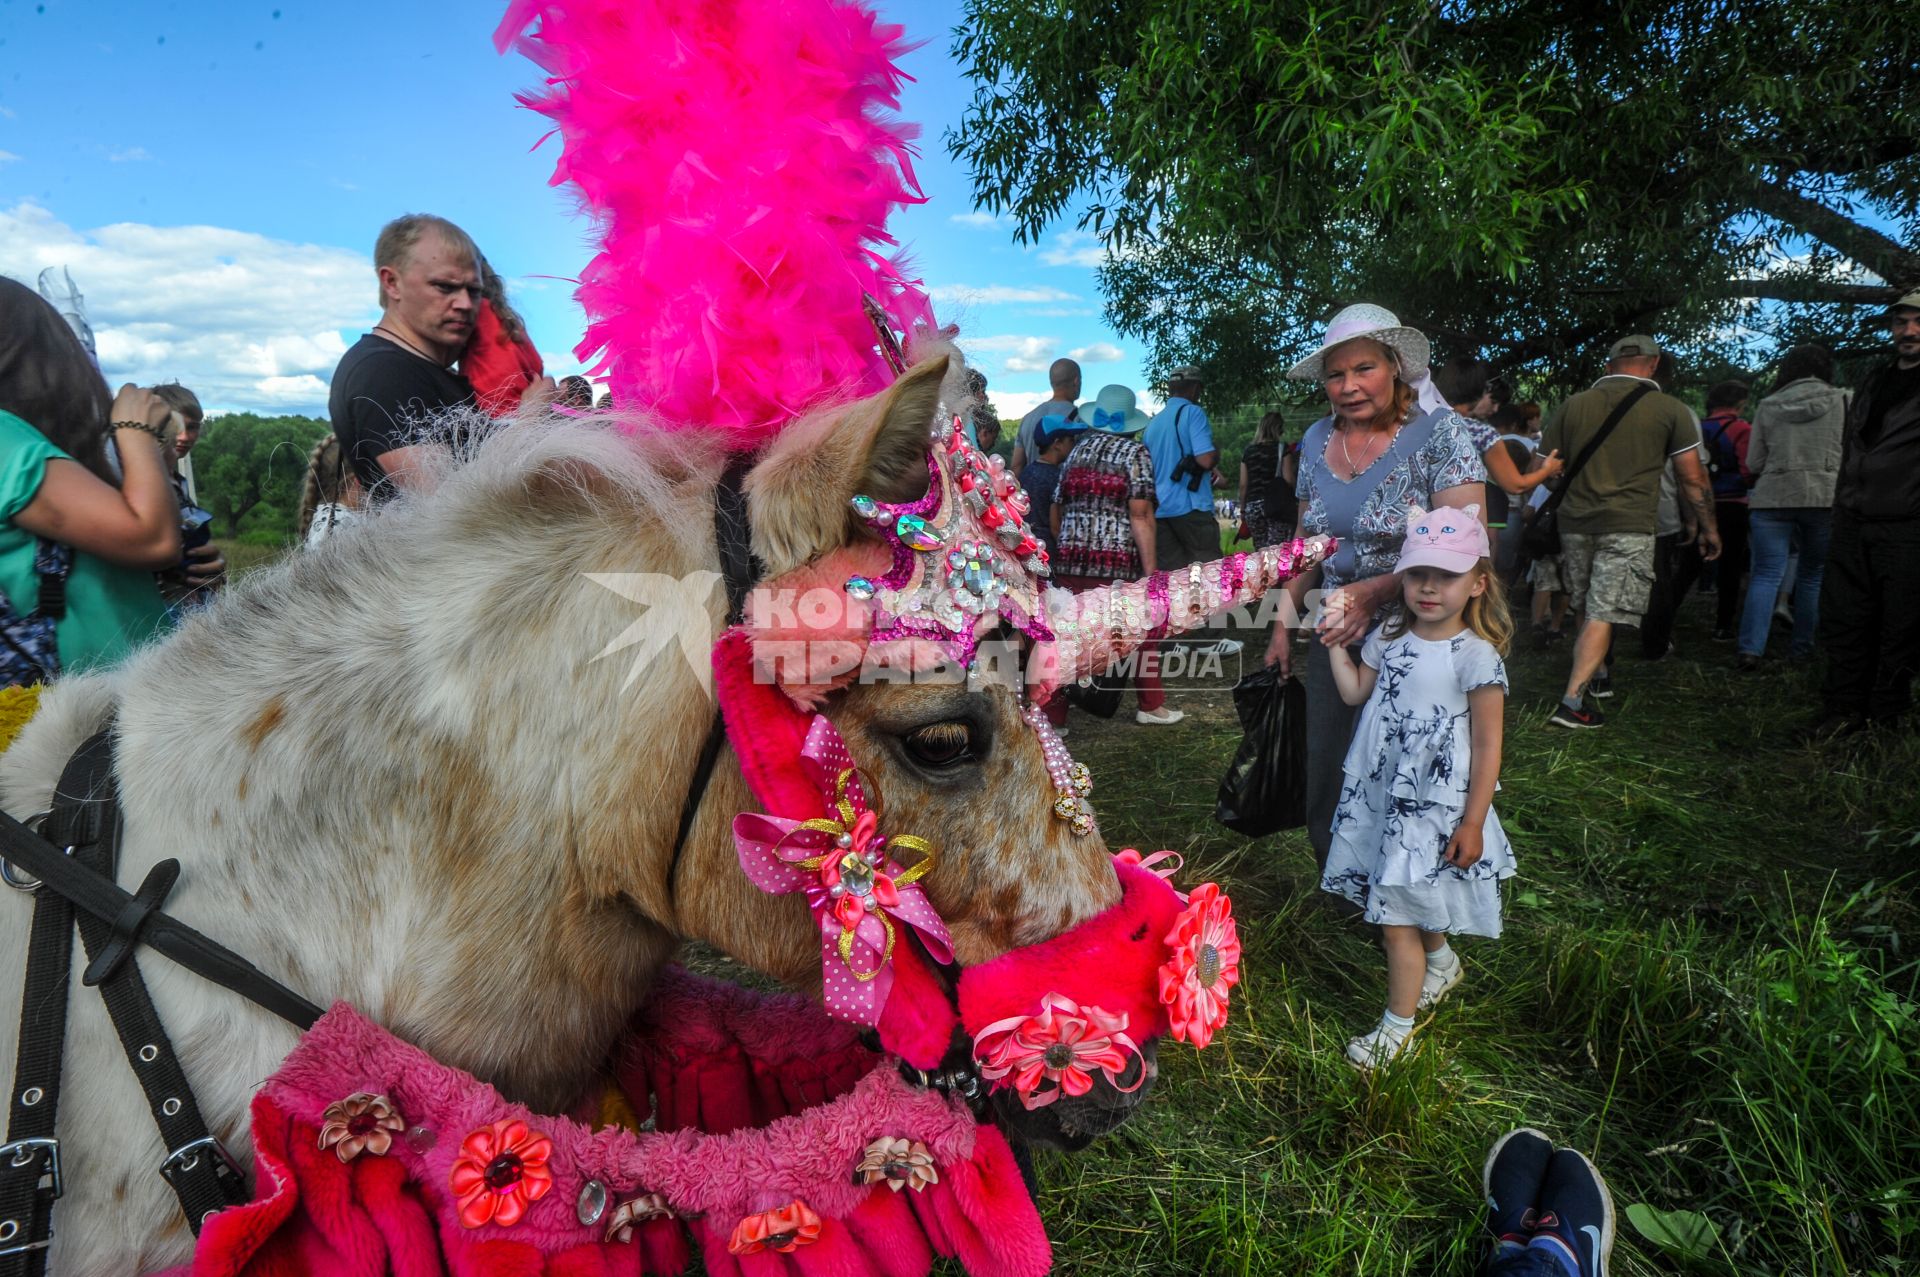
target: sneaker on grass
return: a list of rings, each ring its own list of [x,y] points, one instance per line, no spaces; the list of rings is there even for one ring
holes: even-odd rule
[[[1539,1219],[1528,1247],[1566,1253],[1575,1261],[1578,1277],[1606,1277],[1615,1236],[1615,1216],[1611,1196],[1597,1168],[1580,1152],[1563,1148],[1554,1152],[1547,1166],[1538,1197]]]
[[[1222,638],[1212,643],[1195,649],[1197,653],[1214,655],[1222,657],[1237,655],[1244,649],[1244,642],[1231,638]]]
[[[1169,725],[1183,721],[1184,712],[1163,707],[1154,711],[1136,710],[1135,721],[1140,724],[1153,725]]]
[[[1595,699],[1611,699],[1614,694],[1610,674],[1607,670],[1601,669],[1589,682],[1587,690],[1588,694]]]
[[[1554,710],[1548,721],[1552,725],[1573,729],[1587,729],[1603,727],[1605,721],[1604,717],[1597,708],[1584,704],[1577,708],[1568,707],[1563,700]]]
[[[1384,1066],[1405,1051],[1411,1030],[1397,1030],[1383,1022],[1370,1032],[1350,1040],[1346,1052],[1349,1062],[1364,1072]]]
[[[1491,1148],[1483,1169],[1483,1194],[1487,1207],[1486,1226],[1497,1241],[1526,1247],[1529,1234],[1537,1228],[1537,1201],[1553,1150],[1552,1142],[1542,1133],[1532,1128],[1518,1128],[1501,1137]]]

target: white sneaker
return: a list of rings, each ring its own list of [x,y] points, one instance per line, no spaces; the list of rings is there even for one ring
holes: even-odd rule
[[[1405,1050],[1411,1031],[1404,1035],[1397,1035],[1382,1024],[1369,1033],[1352,1039],[1347,1046],[1346,1055],[1350,1063],[1364,1071],[1384,1066]]]
[[[1135,721],[1140,724],[1153,725],[1169,725],[1182,721],[1185,714],[1181,711],[1163,708],[1155,711],[1136,710]]]
[[[1240,640],[1229,638],[1223,638],[1209,645],[1196,649],[1198,653],[1226,657],[1236,655],[1244,650],[1244,643]]]
[[[1432,1008],[1454,987],[1460,982],[1463,974],[1463,964],[1457,957],[1450,967],[1437,970],[1430,966],[1426,969],[1423,979],[1422,990],[1417,1003],[1417,1009],[1424,1010]]]
[[[1063,739],[1068,736],[1070,729],[1067,725],[1062,725],[1052,729],[1056,738]]]

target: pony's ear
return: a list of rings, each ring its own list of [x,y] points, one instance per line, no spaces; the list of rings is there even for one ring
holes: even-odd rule
[[[926,458],[949,364],[948,355],[942,354],[915,365],[886,391],[849,407],[810,415],[785,429],[749,473],[744,487],[750,502],[754,548],[769,577],[779,576],[847,543],[857,532],[849,498],[861,493],[888,502],[908,502],[926,493],[928,478]]]

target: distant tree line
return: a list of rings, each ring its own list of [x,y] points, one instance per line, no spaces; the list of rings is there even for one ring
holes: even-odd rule
[[[329,421],[305,416],[263,416],[245,411],[210,418],[192,457],[198,502],[215,516],[214,532],[217,537],[258,545],[284,545],[295,539],[297,515],[309,456],[316,443],[332,431]]]

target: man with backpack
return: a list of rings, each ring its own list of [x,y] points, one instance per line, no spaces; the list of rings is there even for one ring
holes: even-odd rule
[[[1712,639],[1717,642],[1732,642],[1741,602],[1741,581],[1749,566],[1749,513],[1746,459],[1752,428],[1743,415],[1751,394],[1748,384],[1727,380],[1708,389],[1705,415],[1701,422],[1702,440],[1709,456],[1708,466],[1722,551],[1717,567],[1716,619]]]
[[[1706,470],[1694,450],[1700,439],[1691,414],[1683,404],[1662,392],[1654,378],[1662,353],[1653,338],[1638,334],[1620,338],[1609,350],[1608,372],[1589,389],[1572,396],[1557,409],[1543,432],[1541,447],[1568,458],[1559,491],[1541,513],[1557,518],[1562,567],[1572,607],[1583,614],[1565,694],[1548,721],[1557,726],[1580,729],[1602,727],[1604,716],[1586,700],[1587,686],[1604,664],[1615,625],[1638,626],[1647,608],[1654,575],[1654,548],[1661,474],[1671,457],[1683,499],[1698,515],[1700,552],[1709,562],[1719,557],[1721,548]]]

